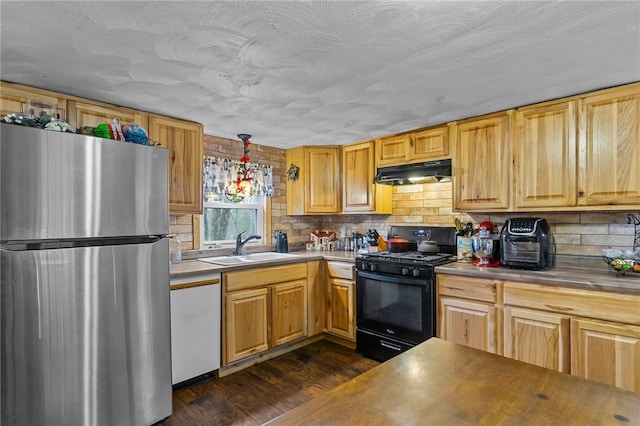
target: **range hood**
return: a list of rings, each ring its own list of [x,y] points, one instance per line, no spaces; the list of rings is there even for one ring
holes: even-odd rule
[[[442,160],[387,167],[379,168],[373,182],[378,184],[391,185],[405,185],[446,181],[450,181],[452,172],[451,159]]]

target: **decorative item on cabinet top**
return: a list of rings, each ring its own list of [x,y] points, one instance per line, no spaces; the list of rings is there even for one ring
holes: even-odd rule
[[[37,128],[47,130],[72,133],[75,133],[72,127],[64,120],[60,118],[54,118],[47,114],[43,114],[39,116],[25,113],[12,113],[5,116],[2,121],[6,123],[11,124]]]
[[[300,169],[299,167],[292,163],[291,163],[286,173],[287,180],[293,182],[297,181],[299,179],[299,175]]]

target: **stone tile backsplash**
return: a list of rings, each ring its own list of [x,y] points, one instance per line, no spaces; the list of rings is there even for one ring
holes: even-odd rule
[[[393,187],[393,215],[341,215],[319,216],[286,216],[285,171],[285,150],[263,146],[253,143],[251,153],[251,160],[274,166],[275,195],[271,200],[272,230],[281,229],[288,234],[290,247],[294,247],[308,240],[311,232],[315,230],[328,230],[349,235],[355,231],[360,232],[375,228],[381,235],[386,236],[390,226],[425,224],[437,226],[453,226],[455,218],[476,224],[486,220],[501,226],[507,218],[517,216],[545,217],[552,226],[558,254],[600,256],[603,248],[631,249],[634,237],[634,226],[627,223],[628,212],[603,211],[595,212],[582,212],[478,214],[452,212],[452,182]],[[204,135],[204,154],[237,159],[242,153],[241,141]],[[192,215],[170,216],[170,232],[180,234],[183,250],[193,250],[193,234],[192,219]],[[640,211],[631,214],[640,215]]]

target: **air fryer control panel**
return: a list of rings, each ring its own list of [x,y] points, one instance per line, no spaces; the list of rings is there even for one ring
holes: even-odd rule
[[[538,223],[541,219],[528,219],[510,219],[508,225],[508,232],[513,235],[535,235],[537,231],[537,227]]]

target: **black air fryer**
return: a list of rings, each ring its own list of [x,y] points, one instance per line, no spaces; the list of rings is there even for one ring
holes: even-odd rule
[[[555,242],[548,223],[545,218],[512,218],[507,220],[502,229],[501,234],[501,262],[502,266],[518,269],[538,270],[555,267]]]

